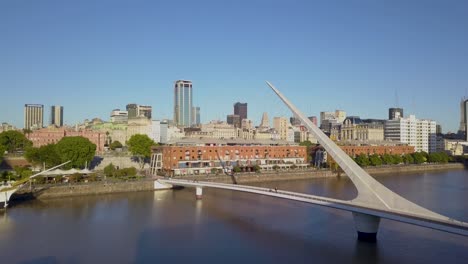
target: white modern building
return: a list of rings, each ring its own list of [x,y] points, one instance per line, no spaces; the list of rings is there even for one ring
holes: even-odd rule
[[[181,138],[183,138],[185,135],[183,131],[177,127],[173,126],[169,126],[167,122],[161,122],[160,125],[160,143],[166,144],[170,141]]]
[[[386,140],[399,141],[415,147],[415,152],[424,151],[430,153],[438,151],[437,150],[436,122],[431,120],[418,119],[413,115],[408,116],[410,117],[391,120],[387,120],[385,123],[385,127],[384,132]]]
[[[150,138],[157,143],[160,143],[161,141],[161,121],[159,120],[152,120],[152,133]]]
[[[127,123],[128,121],[128,111],[122,111],[119,109],[115,109],[111,112],[110,117],[110,119],[112,123]]]

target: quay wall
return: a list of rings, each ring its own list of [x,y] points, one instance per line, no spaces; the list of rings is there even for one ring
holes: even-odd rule
[[[131,192],[146,191],[155,191],[154,179],[146,179],[148,180],[105,182],[77,183],[70,184],[48,185],[39,185],[25,186],[12,197],[13,200],[34,199],[47,199],[74,196],[96,195],[103,194]],[[239,184],[243,184],[263,182],[278,181],[300,180],[341,176],[346,177],[345,173],[339,174],[326,169],[320,170],[309,169],[300,171],[278,171],[255,173],[248,173],[236,174],[236,179]],[[421,172],[425,172],[441,170],[446,170],[465,169],[464,165],[460,163],[453,163],[449,164],[430,164],[402,166],[387,166],[366,168],[369,174],[374,175],[396,173],[394,174]],[[204,175],[184,176],[176,177],[182,179],[204,181],[226,183],[232,183],[231,177],[223,174],[218,175]]]

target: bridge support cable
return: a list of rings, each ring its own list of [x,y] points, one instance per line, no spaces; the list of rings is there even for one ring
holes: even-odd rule
[[[355,226],[358,236],[358,240],[363,241],[371,242],[375,242],[377,239],[377,233],[378,231],[381,218],[380,217],[362,213],[352,212],[355,224]]]

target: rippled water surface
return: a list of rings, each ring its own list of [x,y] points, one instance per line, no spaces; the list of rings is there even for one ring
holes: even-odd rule
[[[377,244],[357,242],[351,213],[268,197],[229,191],[204,189],[203,201],[195,201],[193,188],[184,190],[147,192],[23,202],[8,209],[7,213],[0,214],[0,263],[233,263],[442,263],[468,263],[468,238],[382,219]],[[428,208],[454,218],[468,222],[468,171],[455,170],[431,173],[379,176],[375,178],[404,197]],[[348,178],[338,178],[301,181],[266,183],[258,185],[351,200],[357,192]]]

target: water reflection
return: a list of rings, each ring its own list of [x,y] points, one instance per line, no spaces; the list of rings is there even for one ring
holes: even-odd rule
[[[0,255],[11,263],[137,263],[174,262],[237,263],[241,262],[280,263],[432,263],[436,262],[463,263],[468,256],[468,242],[466,238],[441,232],[386,220],[382,221],[377,244],[369,244],[357,242],[351,214],[347,212],[258,195],[205,188],[203,200],[197,202],[193,189],[175,190],[67,198],[44,201],[30,201],[16,205],[0,216]],[[420,201],[422,205],[435,208],[462,220],[468,221],[468,209],[463,205],[468,198],[468,174],[463,170],[435,174],[386,176],[376,178],[391,189],[414,201]],[[259,185],[344,199],[352,199],[357,193],[348,178],[278,183],[265,183]]]

